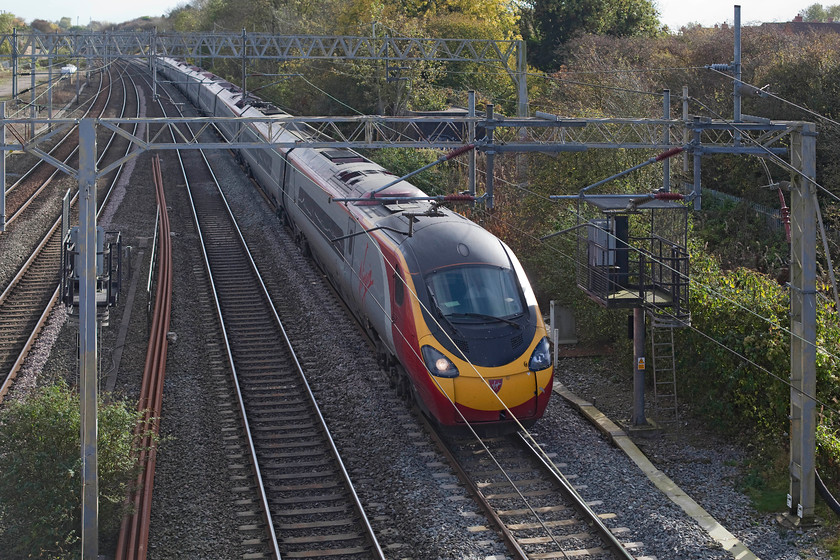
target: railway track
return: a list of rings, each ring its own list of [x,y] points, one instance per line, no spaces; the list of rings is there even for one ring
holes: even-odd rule
[[[235,225],[226,214],[226,205],[213,184],[205,181],[190,181],[190,192],[200,229],[231,357],[258,462],[269,508],[282,556],[291,558],[332,555],[368,557],[378,547],[321,415],[305,381],[302,370],[271,307],[261,281],[241,243]]]
[[[585,502],[573,485],[574,476],[564,476],[559,466],[522,432],[507,436],[478,439],[473,434],[456,436],[442,434],[418,412],[427,430],[436,441],[462,482],[482,508],[490,523],[490,527],[476,527],[475,530],[494,530],[502,536],[510,552],[515,558],[536,560],[573,558],[618,559],[631,560],[634,556],[628,551],[642,547],[640,543],[619,541],[619,536],[629,531],[624,528],[608,528],[604,521],[615,519],[614,513],[597,514],[594,510],[601,502]]]
[[[385,558],[307,382],[301,364],[297,358],[203,152],[196,150],[177,152],[186,181],[225,340],[226,351],[235,382],[242,425],[249,445],[250,462],[258,488],[254,506],[261,510],[267,539],[252,539],[253,552],[288,558],[322,557],[361,558]]]
[[[7,226],[9,226],[23,216],[26,211],[62,172],[40,158],[36,163],[6,190]],[[45,135],[45,139],[53,144],[48,153],[56,159],[72,166],[76,163],[78,151],[78,127],[67,125]],[[103,115],[111,99],[113,85],[109,72],[99,72],[100,81],[92,98],[80,118]]]
[[[439,479],[445,479],[450,464],[486,516],[490,526],[474,526],[475,530],[493,531],[499,534],[513,557],[525,559],[561,558],[634,559],[630,551],[640,548],[642,543],[619,541],[621,536],[629,532],[621,527],[608,528],[604,522],[616,519],[616,515],[611,513],[598,514],[594,511],[602,502],[584,502],[573,485],[574,475],[565,476],[557,469],[566,466],[553,464],[554,455],[544,456],[543,451],[533,445],[520,433],[504,438],[477,439],[473,437],[451,438],[442,435],[419,410],[415,409],[413,415],[436,443],[436,447],[445,454],[451,463],[429,463],[430,468],[440,467]],[[340,296],[327,284],[336,301],[324,301],[329,313],[350,313],[341,303]],[[294,317],[298,310],[289,308],[284,299],[275,297],[275,304],[283,308],[282,317]],[[489,457],[488,448],[503,461],[504,470],[498,468]],[[369,344],[371,351],[375,349],[365,330],[359,327],[359,332]],[[297,252],[286,258],[308,260]],[[419,449],[424,445],[421,438],[411,443]],[[295,333],[292,340],[300,340],[305,334]],[[396,401],[401,407],[405,401]],[[296,325],[289,328],[296,331]]]
[[[46,321],[59,296],[59,289],[61,254],[61,217],[58,216],[19,271],[10,281],[0,296],[0,371],[2,375],[0,386],[0,403],[10,389],[18,371]],[[122,156],[130,147],[123,143],[111,141],[112,136],[105,141],[106,148],[101,154],[97,164],[102,164],[111,159]],[[116,171],[108,182],[104,182],[98,189],[99,209],[103,208],[113,185],[120,176]],[[47,195],[43,185],[39,188],[24,188],[29,197],[14,217],[25,215],[22,209],[30,208],[35,209],[35,205],[29,205],[33,198]],[[127,91],[120,102],[119,115],[125,115],[132,107],[126,102],[129,97]],[[71,161],[78,149],[69,148],[67,161]],[[135,115],[139,105],[139,100],[135,89],[134,96],[135,100],[134,109]],[[97,107],[100,115],[107,107],[107,103]],[[25,219],[16,223],[15,227],[24,227]],[[122,76],[123,91],[129,89]],[[57,170],[45,182],[51,182]],[[50,193],[57,199],[59,193]],[[111,79],[105,79],[104,83],[111,83]],[[110,100],[110,93],[105,97]]]

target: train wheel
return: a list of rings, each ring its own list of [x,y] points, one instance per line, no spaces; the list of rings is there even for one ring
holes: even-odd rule
[[[413,398],[413,390],[412,386],[407,377],[408,376],[403,375],[400,379],[400,386],[402,389],[401,393],[401,397],[408,403],[412,402]]]
[[[306,258],[312,258],[312,253],[308,242],[303,234],[300,234],[298,238],[298,245],[302,255]]]
[[[376,331],[370,323],[368,322],[364,327],[369,336],[375,341],[375,349],[377,357],[377,362],[380,367],[386,371],[389,371],[397,361],[396,357],[389,351],[385,343],[381,339]]]
[[[290,223],[286,211],[281,205],[276,212],[278,219],[282,225],[286,227],[290,227]]]
[[[396,389],[397,395],[405,401],[410,401],[412,396],[412,387],[405,369],[400,364],[396,364],[394,367],[396,373],[395,377]]]

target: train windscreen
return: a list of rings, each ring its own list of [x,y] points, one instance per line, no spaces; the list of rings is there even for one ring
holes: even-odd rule
[[[456,320],[498,319],[502,321],[523,314],[525,310],[515,273],[512,269],[495,266],[461,266],[450,268],[438,269],[427,276],[427,286],[438,309],[449,321]]]

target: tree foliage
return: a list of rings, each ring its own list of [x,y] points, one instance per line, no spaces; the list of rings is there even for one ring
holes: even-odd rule
[[[542,70],[554,70],[567,60],[566,44],[574,38],[584,33],[622,37],[629,36],[655,37],[661,30],[656,6],[649,0],[531,0],[523,6],[521,32],[528,44],[528,61]]]
[[[0,34],[11,34],[14,29],[21,29],[26,27],[24,21],[20,18],[9,12],[0,12]],[[9,54],[11,51],[11,45],[5,44],[0,47],[0,54]]]
[[[14,28],[20,29],[26,27],[24,20],[10,12],[0,12],[0,33],[5,34],[11,34]]]
[[[808,6],[802,13],[803,20],[809,22],[827,22],[830,20],[840,20],[840,5],[824,6],[819,3],[815,3]]]
[[[0,415],[0,536],[0,544],[5,551],[3,556],[22,558],[79,558],[80,551],[82,467],[80,456],[80,421],[79,396],[61,384],[44,388],[24,401],[6,401]],[[119,526],[129,485],[136,477],[138,467],[132,454],[133,430],[140,416],[125,403],[100,404],[98,453],[100,530],[106,534]]]
[[[37,31],[41,33],[52,33],[56,32],[60,29],[58,25],[50,21],[45,20],[41,19],[34,19],[30,25],[32,29]]]

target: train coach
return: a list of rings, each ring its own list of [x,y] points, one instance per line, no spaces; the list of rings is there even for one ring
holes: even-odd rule
[[[352,150],[344,148],[310,148],[302,147],[242,150],[239,157],[272,200],[282,221],[289,227],[302,250],[311,255],[375,342],[379,358],[397,391],[406,398],[413,398],[428,416],[444,426],[470,425],[505,429],[530,425],[543,415],[551,394],[553,375],[549,342],[536,299],[519,261],[506,244],[469,219],[431,201],[415,200],[426,195],[407,181],[394,182],[398,177]],[[315,135],[301,127],[269,127],[268,121],[289,116],[271,104],[250,96],[244,98],[241,89],[217,76],[180,61],[162,57],[157,69],[208,116],[264,118],[266,122],[219,121],[218,129],[229,139],[270,143],[302,141]],[[338,203],[334,199],[353,199],[357,201]]]

